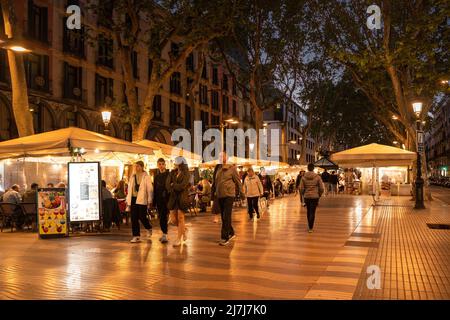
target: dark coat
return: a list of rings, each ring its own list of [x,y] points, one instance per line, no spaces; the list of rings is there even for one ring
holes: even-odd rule
[[[188,171],[183,173],[178,177],[178,170],[172,170],[168,176],[166,183],[166,188],[169,193],[169,198],[167,206],[168,210],[172,210],[177,209],[187,211],[189,207],[189,195],[190,179],[190,175]]]

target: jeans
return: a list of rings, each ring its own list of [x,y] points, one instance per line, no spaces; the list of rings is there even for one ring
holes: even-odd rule
[[[322,183],[324,184],[324,190],[326,192],[324,192],[326,196],[329,192],[330,190],[330,184],[331,183],[327,182]]]
[[[258,203],[259,197],[247,197],[247,200],[248,212],[251,220],[253,218],[253,214],[256,210],[257,217],[259,217],[260,216]]]
[[[145,229],[149,230],[153,228],[149,221],[147,215],[147,206],[143,205],[136,204],[136,198],[132,196],[131,209],[131,213],[132,233],[133,237],[139,237],[140,235],[140,226],[139,221],[144,225]]]
[[[234,201],[234,197],[226,197],[224,198],[220,198],[218,199],[222,220],[221,239],[226,240],[227,240],[234,235],[234,231],[232,225],[232,210]]]
[[[157,209],[160,222],[160,226],[161,230],[164,234],[167,234],[168,232],[168,216],[169,212],[167,208],[167,202],[165,201],[157,201],[156,203],[156,207]]]
[[[312,230],[314,226],[315,216],[315,214],[319,199],[310,199],[306,198],[305,200],[307,211],[308,226],[310,230]]]

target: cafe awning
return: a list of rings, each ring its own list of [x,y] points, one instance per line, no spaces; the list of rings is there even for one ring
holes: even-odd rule
[[[339,168],[337,164],[336,164],[330,160],[324,157],[316,161],[314,164],[315,167],[319,167],[323,169],[337,169]]]
[[[75,127],[61,129],[47,132],[10,140],[0,142],[0,159],[9,159],[25,157],[64,156],[70,156],[70,148],[83,148],[88,153],[100,153],[117,152],[131,154],[145,154],[143,155],[153,154],[153,150],[147,147],[98,133]]]
[[[408,151],[394,147],[373,143],[370,144],[350,149],[341,152],[335,153],[331,155],[331,160],[342,167],[377,167],[400,166],[406,166],[411,165],[413,161],[415,161],[417,156],[415,152]]]
[[[154,141],[148,140],[141,140],[135,142],[136,144],[153,149],[157,155],[159,149],[160,153],[161,151],[161,156],[166,157],[173,158],[181,156],[188,160],[199,162],[201,162],[201,156],[197,154],[191,152],[178,147],[173,146],[166,144]]]

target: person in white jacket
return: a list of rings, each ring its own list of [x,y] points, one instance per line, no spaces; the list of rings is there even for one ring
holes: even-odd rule
[[[247,199],[247,206],[249,215],[251,221],[253,218],[253,214],[256,210],[257,219],[260,219],[260,216],[258,204],[259,197],[263,195],[264,190],[261,182],[258,176],[254,172],[252,168],[247,169],[247,175],[244,181],[244,192]]]
[[[134,172],[129,181],[128,186],[128,191],[126,200],[128,206],[127,210],[131,210],[132,233],[133,237],[130,242],[135,243],[141,242],[140,237],[140,227],[139,220],[147,231],[147,238],[150,239],[152,234],[152,226],[147,216],[147,209],[151,207],[153,196],[153,187],[150,176],[144,170],[144,164],[141,160],[135,163]]]

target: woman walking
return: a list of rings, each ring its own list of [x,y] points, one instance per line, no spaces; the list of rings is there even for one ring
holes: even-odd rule
[[[308,232],[311,234],[314,226],[315,214],[316,208],[318,204],[320,198],[324,192],[324,186],[322,181],[319,175],[313,172],[314,168],[314,164],[310,163],[308,166],[308,171],[301,180],[300,185],[300,192],[303,196],[306,204],[307,210],[308,228]]]
[[[175,160],[175,169],[170,172],[166,184],[166,188],[169,193],[169,199],[167,207],[171,212],[171,216],[173,219],[171,222],[178,226],[178,234],[176,242],[172,245],[175,247],[181,246],[187,239],[187,230],[185,226],[185,213],[189,207],[189,199],[190,177],[186,160],[182,157],[177,157]]]
[[[248,213],[251,221],[254,218],[253,214],[255,211],[258,219],[260,219],[260,215],[258,203],[259,199],[263,194],[264,192],[262,184],[258,176],[256,176],[253,169],[249,168],[247,171],[247,175],[244,181],[244,192],[247,199],[247,203]]]
[[[133,237],[130,242],[135,243],[141,242],[140,237],[140,227],[139,220],[147,231],[147,238],[150,239],[152,234],[152,226],[147,216],[147,210],[152,206],[153,190],[153,186],[149,175],[144,170],[144,164],[141,160],[135,163],[134,172],[129,181],[129,185],[127,197],[127,203],[128,209],[131,209],[131,213],[132,233]]]

